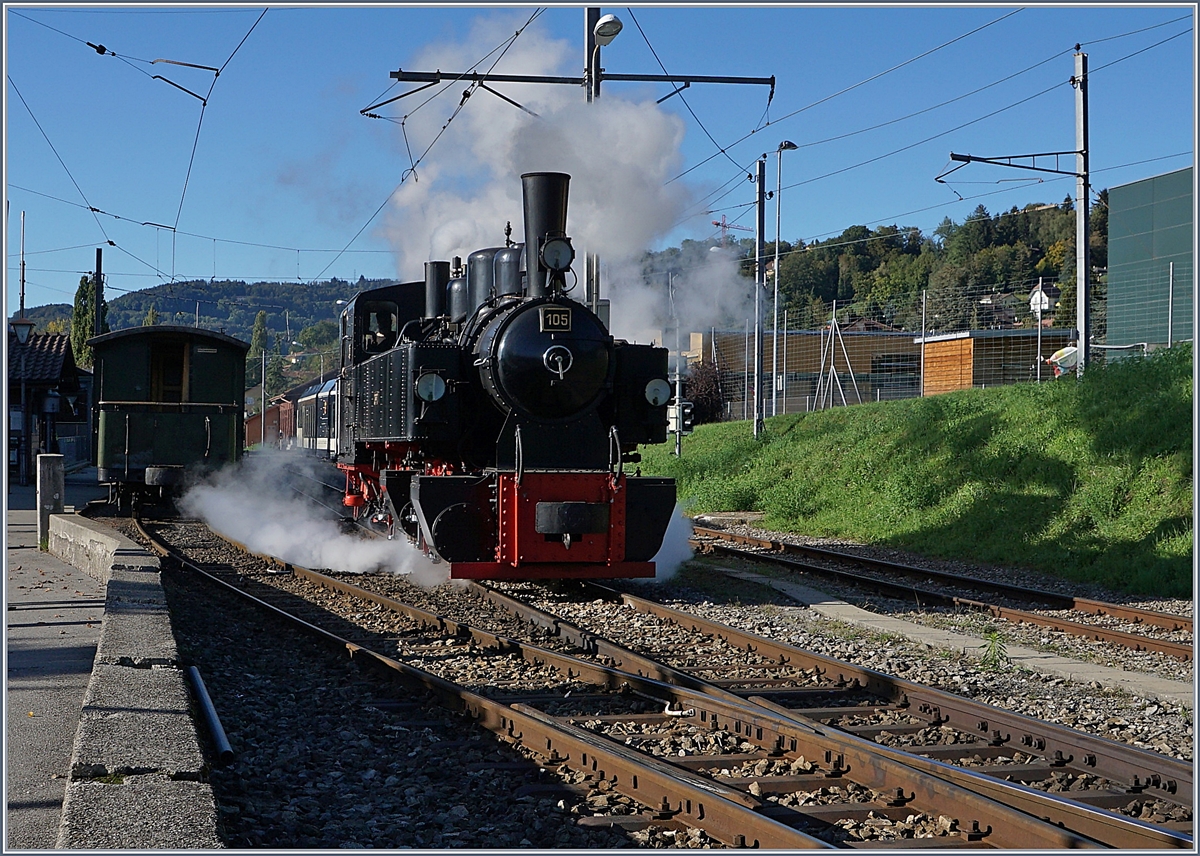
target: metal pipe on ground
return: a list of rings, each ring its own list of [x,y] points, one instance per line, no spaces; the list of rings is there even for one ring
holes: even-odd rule
[[[189,666],[186,671],[194,689],[215,749],[218,766],[225,766],[234,759],[234,753],[221,724],[215,708],[204,684],[198,669],[194,666]]]

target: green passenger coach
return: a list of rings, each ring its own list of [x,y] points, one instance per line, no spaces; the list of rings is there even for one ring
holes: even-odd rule
[[[182,483],[186,472],[209,470],[240,459],[243,446],[243,423],[245,359],[249,344],[221,333],[185,326],[152,326],[119,330],[87,340],[95,353],[94,386],[97,404],[94,428],[98,482],[110,485],[110,502],[137,494],[156,493],[161,496]]]

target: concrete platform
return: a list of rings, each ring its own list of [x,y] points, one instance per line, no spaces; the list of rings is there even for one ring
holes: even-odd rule
[[[104,613],[105,586],[57,557],[37,550],[37,524],[34,488],[13,485],[7,495],[5,567],[6,636],[8,657],[5,693],[6,738],[5,755],[7,790],[5,849],[55,848],[69,774],[71,752],[101,630]],[[90,485],[76,477],[68,477],[66,503],[80,505],[105,493],[95,485],[94,469]]]
[[[216,849],[224,847],[218,835],[215,802],[210,784],[191,781],[173,781],[164,775],[140,775],[115,783],[76,781],[68,785],[66,806],[56,844],[59,849]],[[104,822],[105,818],[121,818],[120,823]]]
[[[191,694],[177,652],[157,559],[107,526],[69,514],[51,516],[48,554],[37,550],[33,489],[14,487],[9,493],[8,530],[8,780],[9,788],[7,848],[164,849],[221,847],[214,795],[206,780],[207,766],[192,714]],[[67,505],[78,505],[106,494],[91,470],[67,476]],[[52,609],[55,621],[17,622],[15,614]]]

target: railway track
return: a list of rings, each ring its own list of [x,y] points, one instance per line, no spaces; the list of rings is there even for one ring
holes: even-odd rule
[[[1192,660],[1194,642],[1169,638],[1168,634],[1192,636],[1193,622],[1190,617],[1068,596],[1062,594],[824,549],[696,526],[693,543],[701,551],[729,555],[823,576],[841,582],[876,590],[923,608],[935,605],[978,611],[1004,620],[1036,626],[1139,651],[1152,651],[1182,660]],[[1076,620],[1034,609],[1051,610],[1084,615],[1139,628],[1137,633],[1099,623]],[[979,591],[1003,598],[1005,602],[978,601]]]
[[[618,646],[603,637],[492,589],[472,586],[476,599],[504,611],[526,639],[469,625],[440,610],[423,609],[355,584],[293,566],[275,574],[200,567],[227,588],[258,599],[348,650],[428,688],[502,738],[535,751],[561,771],[570,770],[640,805],[639,822],[682,823],[730,846],[809,847],[868,840],[873,847],[894,834],[893,846],[944,844],[992,847],[1190,847],[1190,836],[1168,824],[1147,824],[1107,809],[1147,791],[1164,804],[1191,792],[1190,765],[1139,752],[1127,753],[1093,737],[1090,756],[1076,755],[1080,738],[1058,733],[1044,723],[1005,721],[1002,712],[953,697],[922,696],[920,687],[833,661],[801,665],[803,652],[776,647],[727,628],[694,624],[694,616],[671,615],[675,626],[751,655],[750,662],[728,663],[725,678],[691,673]],[[877,739],[957,729],[970,736],[970,760],[1008,769],[988,775],[880,745]],[[1127,766],[1124,787],[1072,801],[997,777],[1063,780],[1078,773],[1096,779],[1115,770],[1119,756]],[[349,617],[362,614],[364,602],[397,621],[391,633],[365,632]],[[665,606],[605,592],[618,609],[666,620]],[[1031,742],[1029,756],[1006,749],[999,729],[1019,730]],[[505,661],[503,684],[479,677],[478,660]],[[310,599],[321,590],[342,598],[336,610]],[[373,576],[356,578],[386,587],[402,580]],[[474,676],[464,687],[455,681],[459,673]],[[871,718],[900,716],[883,727]],[[1186,817],[1173,825],[1190,829],[1190,805]],[[203,539],[193,531],[184,536],[185,544]],[[858,716],[858,726],[834,719]]]

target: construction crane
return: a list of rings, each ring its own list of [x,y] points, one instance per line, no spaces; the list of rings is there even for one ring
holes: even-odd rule
[[[727,222],[726,217],[723,213],[719,221],[715,220],[711,221],[712,225],[721,227],[722,245],[723,248],[727,246],[727,233],[728,229],[735,229],[750,232],[755,231],[752,228]],[[716,212],[707,212],[711,214]]]

